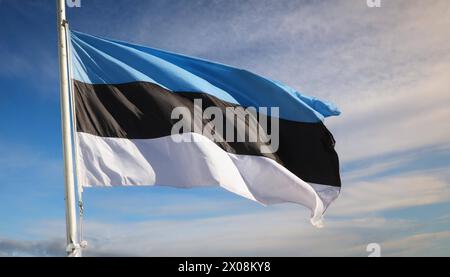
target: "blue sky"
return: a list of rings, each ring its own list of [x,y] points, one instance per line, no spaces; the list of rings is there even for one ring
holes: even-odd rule
[[[86,204],[85,235],[89,243],[86,255],[170,256],[175,255],[301,256],[320,255],[343,256],[365,256],[367,243],[375,242],[381,245],[382,255],[415,256],[450,255],[450,130],[448,122],[450,115],[450,44],[450,3],[445,0],[416,1],[406,0],[382,0],[382,8],[368,8],[365,0],[311,1],[227,0],[195,0],[127,1],[81,0],[82,7],[67,10],[71,27],[82,32],[141,44],[231,64],[282,81],[307,94],[333,101],[343,111],[342,116],[328,120],[327,124],[335,136],[341,161],[343,188],[341,196],[327,211],[325,229],[310,227],[306,208],[290,204],[264,207],[217,188],[184,190],[165,188],[133,188],[87,189],[84,195]],[[58,74],[54,1],[0,0],[0,169],[0,255],[64,255],[65,229],[58,84]]]

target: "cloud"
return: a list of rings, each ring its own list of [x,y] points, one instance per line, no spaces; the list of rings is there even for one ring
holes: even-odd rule
[[[348,162],[360,159],[409,150],[420,147],[424,147],[432,145],[447,144],[450,139],[450,129],[445,127],[447,118],[450,118],[450,107],[444,103],[450,102],[450,94],[447,93],[450,82],[445,73],[450,71],[450,63],[437,65],[428,69],[428,75],[417,81],[413,81],[400,87],[394,87],[384,91],[387,95],[376,96],[365,99],[353,99],[353,103],[344,105],[341,109],[348,111],[338,120],[334,120],[332,126],[338,139],[338,149],[344,160]]]
[[[41,241],[36,241],[16,240],[0,238],[0,256],[6,257],[25,256],[62,256],[64,253],[64,239],[57,239]]]
[[[356,246],[366,241],[364,233],[383,227],[383,232],[388,232],[393,230],[392,226],[409,226],[413,223],[402,220],[388,220],[381,218],[343,220],[330,222],[334,228],[323,230],[316,229],[302,219],[302,214],[285,208],[280,208],[269,211],[189,220],[158,220],[122,223],[116,223],[101,221],[87,221],[85,233],[89,245],[85,252],[86,256],[237,256],[287,256],[340,255],[365,254],[365,248],[349,250],[352,245]],[[33,248],[34,243],[26,242],[22,244],[16,242],[9,248],[8,253],[16,252]],[[61,255],[64,249],[61,245],[50,253]],[[60,226],[61,222],[45,222],[45,226]],[[51,245],[42,241],[39,246]],[[49,235],[48,230],[44,234]],[[60,242],[64,241],[61,237]]]
[[[403,256],[448,255],[449,232],[445,230],[449,223],[448,217],[437,221],[433,219],[423,221],[375,217],[357,217],[349,219],[331,219],[327,222],[330,228],[316,229],[300,219],[303,215],[283,207],[263,213],[239,214],[221,217],[191,220],[170,220],[117,223],[97,221],[87,221],[86,229],[88,248],[84,250],[84,256],[367,256],[366,245],[373,242],[380,244],[383,256]],[[0,256],[64,256],[64,238],[59,237],[39,241],[0,239]],[[47,222],[39,224],[58,228],[63,227],[61,222]],[[430,232],[426,229],[432,224],[437,231]],[[33,234],[38,236],[43,230],[39,230]],[[50,234],[46,230],[45,237]]]
[[[443,232],[449,228],[450,218],[445,215],[445,208],[440,207],[444,215],[431,214],[425,218],[414,216],[410,219],[385,217],[385,213],[397,210],[442,203],[450,198],[449,184],[442,180],[442,173],[445,169],[413,172],[407,175],[395,175],[370,181],[361,181],[353,183],[344,190],[340,198],[329,209],[326,215],[326,226],[323,230],[312,227],[306,219],[309,215],[307,210],[297,205],[289,204],[264,207],[233,199],[222,198],[212,202],[189,193],[182,199],[184,204],[163,204],[168,200],[155,201],[148,197],[135,195],[129,199],[125,197],[107,202],[100,201],[96,207],[93,198],[88,207],[84,223],[84,233],[89,245],[85,252],[87,256],[287,256],[366,256],[366,244],[373,242],[379,243],[382,247],[382,256],[448,255],[448,239],[445,234],[431,235],[419,235],[432,232],[437,233]],[[64,251],[62,244],[65,239],[59,236],[64,233],[64,222],[60,220],[39,222],[31,222],[26,229],[25,237],[34,238],[45,238],[39,242],[17,240],[4,246],[0,243],[1,255],[63,255]],[[208,209],[214,210],[212,214],[201,212]],[[147,208],[149,202],[158,208]],[[128,220],[120,220],[122,214]],[[220,209],[229,211],[221,214]],[[439,246],[434,252],[433,245]],[[109,213],[115,216],[104,217]],[[98,207],[104,203],[103,210]],[[154,198],[159,199],[158,192]],[[131,208],[126,205],[132,202]],[[175,198],[182,197],[177,194]]]
[[[415,234],[410,236],[403,237],[398,239],[392,240],[387,241],[382,244],[382,248],[384,249],[385,255],[395,256],[399,257],[404,256],[444,256],[448,255],[448,246],[450,243],[450,231],[442,231],[440,232],[431,232]]]
[[[344,219],[331,218],[328,222],[329,228],[321,229],[314,228],[301,219],[303,215],[297,211],[281,207],[270,211],[188,220],[156,220],[136,222],[116,223],[101,221],[87,221],[86,228],[88,247],[83,253],[87,256],[367,256],[366,245],[373,242],[380,243],[384,256],[399,255],[411,256],[416,255],[447,255],[449,250],[444,247],[438,252],[433,252],[432,246],[438,243],[448,243],[448,232],[439,230],[445,229],[449,222],[448,219],[439,222],[432,219],[426,221],[410,220],[370,216]],[[32,253],[51,253],[57,255],[64,253],[62,244],[54,248],[55,244],[41,242],[37,248],[41,251]],[[33,243],[28,242],[25,247],[20,243],[12,244],[18,247],[9,247],[7,253],[17,253],[22,249],[32,249]],[[420,235],[426,233],[428,225],[434,225],[436,235]],[[49,226],[62,224],[58,222],[42,224]],[[60,242],[65,241],[61,237]]]
[[[336,202],[329,210],[329,215],[339,215],[354,216],[360,214],[376,214],[385,211],[415,207],[446,202],[450,200],[450,184],[438,176],[428,175],[404,174],[379,179],[372,181],[363,181],[352,184],[344,189]]]

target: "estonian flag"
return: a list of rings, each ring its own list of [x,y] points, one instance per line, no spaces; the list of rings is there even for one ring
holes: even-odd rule
[[[249,199],[265,204],[292,202],[307,206],[311,211],[311,223],[319,226],[321,217],[328,206],[339,194],[341,184],[338,157],[334,149],[335,140],[323,123],[325,117],[339,115],[339,111],[334,105],[302,94],[283,84],[234,67],[119,41],[101,38],[74,31],[70,32],[73,88],[76,118],[76,140],[79,183],[84,187],[97,186],[161,185],[186,188],[216,185]],[[227,114],[229,107],[241,112],[252,106],[256,112],[246,113],[241,117]],[[214,107],[215,116],[205,116],[202,112]],[[174,134],[174,129],[181,121],[183,126],[178,134]],[[180,107],[185,110],[174,118],[174,111]],[[194,119],[191,125],[184,124],[191,115]],[[257,137],[257,141],[248,139],[253,135]],[[228,123],[234,123],[233,128],[228,128]],[[277,126],[266,126],[276,122]],[[223,124],[216,120],[222,118]]]

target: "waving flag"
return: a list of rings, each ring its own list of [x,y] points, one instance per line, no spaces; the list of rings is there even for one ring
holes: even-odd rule
[[[323,123],[325,117],[339,114],[338,109],[331,104],[302,94],[283,84],[234,67],[119,41],[101,38],[77,32],[71,32],[71,50],[76,123],[78,178],[83,186],[163,185],[186,188],[216,185],[249,199],[265,204],[291,202],[304,205],[311,210],[311,222],[316,225],[329,204],[339,195],[340,183],[338,158],[334,148],[334,139]],[[192,122],[186,124],[186,118],[193,118]],[[227,112],[237,110],[237,116]],[[208,111],[213,111],[214,116],[208,115]]]

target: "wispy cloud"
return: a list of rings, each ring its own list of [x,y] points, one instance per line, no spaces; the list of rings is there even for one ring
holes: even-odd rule
[[[329,211],[329,215],[345,215],[350,216],[360,214],[375,214],[380,212],[398,209],[402,209],[446,202],[450,200],[450,184],[437,176],[419,175],[411,175],[405,174],[403,175],[383,178],[375,181],[360,182],[350,185],[342,192],[340,197]]]
[[[448,89],[450,82],[446,73],[450,71],[450,63],[437,65],[429,69],[427,75],[416,81],[411,81],[410,83],[384,90],[379,97],[375,96],[364,99],[352,99],[352,103],[344,104],[342,109],[347,111],[340,121],[335,120],[332,125],[336,132],[336,136],[341,139],[338,143],[338,148],[344,160],[349,161],[408,150],[416,148],[439,144],[447,144],[450,139],[450,129],[445,127],[446,121],[450,116],[450,107],[444,103],[450,102],[450,95]]]
[[[449,246],[450,242],[450,231],[442,231],[440,232],[432,232],[422,233],[416,234],[393,240],[390,240],[383,243],[383,246],[387,255],[398,256],[443,256],[448,255]]]
[[[237,214],[228,216],[190,220],[166,220],[119,223],[96,221],[88,221],[86,231],[89,245],[84,254],[90,256],[231,256],[235,255],[246,256],[367,256],[366,245],[373,242],[380,243],[384,256],[399,255],[406,256],[425,255],[429,251],[430,255],[446,255],[449,236],[445,230],[449,223],[448,219],[441,222],[429,220],[424,225],[422,221],[375,217],[371,217],[329,220],[329,228],[319,230],[315,229],[301,219],[302,215],[286,208],[281,208],[270,211],[241,215]],[[38,243],[31,241],[9,241],[2,255],[13,255],[17,253],[28,255],[63,255],[64,251],[63,245],[54,242],[63,241],[63,237],[58,240],[52,238]],[[48,222],[44,225],[63,227],[61,222]],[[425,227],[432,223],[437,231],[429,232]],[[433,247],[438,247],[441,242],[440,252],[432,252]],[[35,234],[39,235],[39,230],[34,230]],[[48,235],[48,230],[42,230]]]

